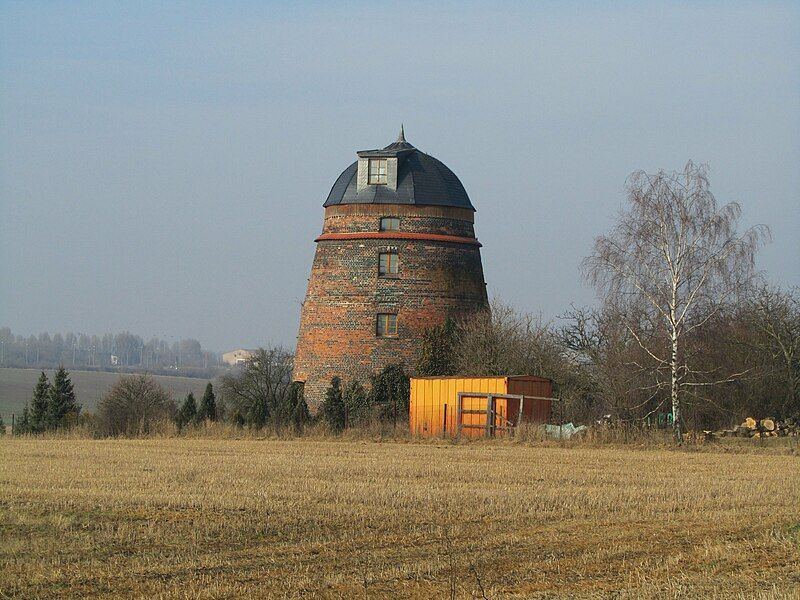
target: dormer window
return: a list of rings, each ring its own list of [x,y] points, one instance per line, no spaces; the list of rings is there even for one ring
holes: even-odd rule
[[[369,159],[368,170],[368,183],[371,185],[387,185],[387,159]]]
[[[379,227],[380,231],[398,231],[399,229],[400,222],[399,218],[393,217],[382,217],[380,220]]]

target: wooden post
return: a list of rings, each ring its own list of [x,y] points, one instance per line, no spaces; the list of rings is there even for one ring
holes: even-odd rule
[[[492,428],[494,420],[493,409],[493,403],[494,397],[492,394],[488,394],[487,397],[486,421],[485,428],[485,435],[487,438],[492,436]]]
[[[447,408],[448,406],[446,402],[443,407],[443,420],[442,437],[445,438],[447,434]]]
[[[463,406],[463,399],[462,392],[459,392],[457,398],[457,417],[456,424],[457,428],[456,431],[457,437],[460,438],[461,434],[463,418],[463,412],[462,414]]]

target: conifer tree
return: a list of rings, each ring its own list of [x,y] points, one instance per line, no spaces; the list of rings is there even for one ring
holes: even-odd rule
[[[379,374],[372,377],[372,388],[370,393],[373,403],[381,407],[382,417],[385,421],[392,422],[395,429],[398,422],[408,418],[410,395],[410,381],[402,364],[388,364]]]
[[[48,418],[50,395],[50,383],[45,373],[42,372],[35,387],[33,397],[31,403],[29,418],[31,431],[36,433],[44,431],[49,427]]]
[[[179,427],[182,427],[193,422],[197,415],[197,405],[193,394],[191,391],[187,396],[179,412],[177,421]]]
[[[311,418],[310,412],[304,396],[302,384],[294,382],[289,391],[289,405],[291,408],[289,419],[296,432],[300,433],[305,425]]]
[[[211,421],[217,421],[217,415],[216,398],[214,393],[212,384],[209,382],[207,385],[196,416],[196,420],[198,423],[207,419]]]
[[[359,382],[354,380],[347,385],[343,392],[343,400],[346,412],[345,427],[367,423],[372,418],[372,407],[369,395],[366,390]]]
[[[50,389],[48,408],[48,428],[54,429],[68,424],[70,419],[76,419],[81,407],[78,405],[71,380],[69,374],[63,366],[59,366]]]
[[[6,427],[2,417],[2,414],[0,414],[0,436],[2,436],[6,434]]]
[[[321,415],[323,419],[333,431],[339,432],[344,428],[345,422],[345,408],[342,395],[341,380],[339,377],[334,377],[331,381],[330,385],[326,391],[325,399],[320,408]]]
[[[26,403],[20,418],[16,424],[14,434],[19,435],[26,434],[30,432],[30,416],[28,404]]]

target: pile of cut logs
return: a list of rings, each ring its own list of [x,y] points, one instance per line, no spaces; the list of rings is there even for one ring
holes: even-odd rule
[[[730,437],[760,438],[786,436],[800,436],[800,423],[793,419],[789,418],[782,421],[771,418],[766,418],[758,420],[748,416],[741,425],[731,430],[709,431],[702,431],[707,438]]]

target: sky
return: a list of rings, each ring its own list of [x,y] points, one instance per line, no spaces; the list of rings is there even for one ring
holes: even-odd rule
[[[800,285],[800,3],[434,3],[60,2],[0,2],[0,323],[23,335],[45,331],[100,333],[128,330],[146,337],[195,338],[216,351],[278,343],[293,348],[325,199],[336,177],[353,161],[357,150],[381,147],[395,140],[402,121],[409,142],[446,163],[460,178],[476,208],[476,226],[489,293],[522,310],[555,319],[572,305],[592,304],[596,297],[579,270],[596,237],[609,231],[623,202],[625,178],[634,170],[680,170],[689,159],[709,165],[712,188],[719,202],[740,202],[743,228],[760,222],[771,226],[773,241],[760,252],[757,266],[779,285]]]

